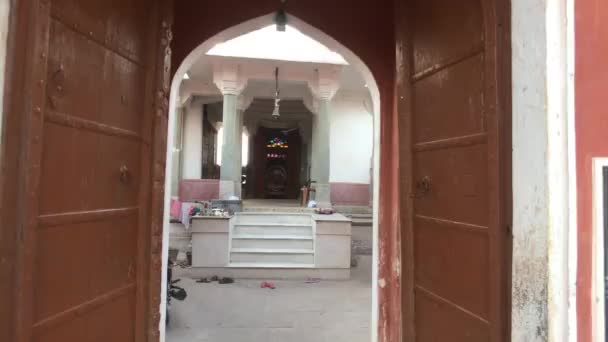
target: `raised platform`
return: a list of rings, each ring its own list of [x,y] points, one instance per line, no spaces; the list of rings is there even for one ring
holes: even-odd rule
[[[304,213],[311,214],[315,211],[312,209],[300,206],[299,200],[266,199],[249,199],[243,201],[243,212],[280,213]]]
[[[242,278],[302,279],[310,277],[325,279],[348,279],[350,274],[351,240],[351,220],[340,214],[320,215],[308,212],[297,212],[281,210],[269,211],[270,207],[258,207],[260,211],[248,211],[237,213],[231,217],[193,217],[192,222],[192,276],[221,275]]]

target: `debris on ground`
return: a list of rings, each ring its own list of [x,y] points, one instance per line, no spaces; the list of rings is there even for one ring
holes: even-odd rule
[[[209,277],[201,278],[196,280],[197,283],[207,283],[216,282],[216,281],[220,284],[229,284],[234,283],[234,279],[229,277],[223,277],[221,278],[217,276],[211,276],[213,277]]]
[[[305,282],[308,283],[318,283],[322,280],[319,278],[309,278],[311,277],[307,278]]]
[[[262,283],[261,281],[260,287],[263,288],[275,289],[277,287],[273,284],[275,283],[263,281]]]
[[[233,279],[229,277],[224,277],[218,280],[219,285],[220,284],[227,284],[234,283],[234,279]]]

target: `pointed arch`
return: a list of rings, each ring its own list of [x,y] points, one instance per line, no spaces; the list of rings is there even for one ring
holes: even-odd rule
[[[373,110],[373,175],[372,179],[373,189],[373,251],[372,274],[372,306],[370,310],[372,315],[371,326],[371,340],[374,342],[378,340],[379,299],[378,295],[379,253],[379,232],[380,172],[380,141],[381,115],[382,111],[380,89],[377,81],[368,65],[351,50],[323,31],[288,13],[288,24],[302,33],[317,41],[343,57],[349,65],[359,72],[367,85],[371,96],[371,106]],[[216,45],[245,34],[274,24],[274,12],[241,23],[219,32],[196,47],[184,58],[176,69],[172,79],[169,103],[169,116],[167,141],[173,141],[176,121],[176,114],[179,98],[179,88],[185,75],[195,62],[206,55],[208,51]],[[164,217],[163,228],[163,250],[162,269],[166,270],[168,259],[170,191],[165,191]],[[164,341],[165,333],[166,275],[163,270],[161,286],[161,317],[160,322],[161,342]],[[165,180],[165,189],[168,189],[171,184],[172,174],[172,157],[171,148],[168,143],[166,157]]]

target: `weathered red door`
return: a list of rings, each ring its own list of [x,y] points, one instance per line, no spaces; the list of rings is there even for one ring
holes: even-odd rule
[[[403,265],[404,341],[448,341],[453,342],[508,341],[508,294],[510,289],[507,265],[508,220],[505,214],[508,167],[503,148],[508,141],[503,130],[508,114],[504,91],[508,91],[508,69],[500,67],[509,61],[507,32],[508,22],[508,5],[497,6],[493,0],[444,1],[440,0],[411,0],[397,8],[398,104],[400,122],[404,244]]]
[[[23,109],[24,137],[19,175],[15,175],[24,196],[18,198],[19,246],[15,302],[14,333],[17,341],[143,341],[158,331],[158,298],[160,294],[160,226],[166,133],[170,35],[167,8],[163,1],[131,0],[24,0],[18,2],[17,13],[23,34],[24,60],[19,64],[24,67],[22,104],[13,107]]]

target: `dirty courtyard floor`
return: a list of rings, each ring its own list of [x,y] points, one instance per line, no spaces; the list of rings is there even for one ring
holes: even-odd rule
[[[175,278],[182,278],[178,285],[186,289],[188,296],[183,303],[172,299],[171,317],[166,336],[166,342],[306,342],[370,342],[371,300],[371,255],[359,255],[358,266],[352,269],[350,281],[322,281],[312,284],[294,280],[276,281],[270,280],[278,287],[273,290],[259,287],[261,280],[250,280],[236,279],[235,284],[199,283],[180,276],[180,268],[175,268]]]

